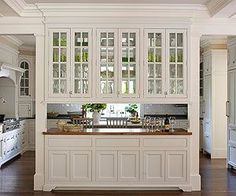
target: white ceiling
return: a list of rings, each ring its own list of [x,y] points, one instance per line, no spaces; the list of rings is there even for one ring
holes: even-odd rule
[[[40,3],[141,3],[146,4],[144,3],[157,4],[205,4],[210,0],[25,0],[25,2],[29,4]]]

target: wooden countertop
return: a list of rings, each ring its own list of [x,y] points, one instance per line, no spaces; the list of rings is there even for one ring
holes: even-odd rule
[[[48,132],[43,132],[44,135],[192,135],[192,132],[189,132],[183,129],[174,129],[174,132],[156,131],[157,132],[148,131],[144,129],[138,128],[94,128],[92,129],[84,129],[83,131],[75,132],[70,132],[60,131],[57,129],[50,129],[46,131]]]

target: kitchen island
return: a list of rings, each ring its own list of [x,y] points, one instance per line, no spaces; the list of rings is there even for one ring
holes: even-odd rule
[[[118,189],[123,190],[131,189],[136,190],[153,190],[164,189],[168,190],[179,189],[186,191],[192,191],[192,186],[190,180],[190,141],[192,133],[182,130],[176,130],[173,132],[150,132],[143,129],[134,129],[130,128],[124,129],[103,128],[87,129],[81,132],[63,132],[55,129],[51,129],[44,133],[45,143],[45,178],[44,191],[67,189],[80,190]]]

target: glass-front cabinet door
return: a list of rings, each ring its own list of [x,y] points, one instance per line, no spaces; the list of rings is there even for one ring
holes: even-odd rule
[[[91,30],[87,29],[80,29],[78,30],[73,30],[72,33],[72,41],[71,43],[72,47],[71,52],[72,56],[71,61],[71,76],[72,74],[71,80],[72,78],[71,85],[71,89],[70,93],[72,97],[86,97],[90,96],[91,92],[91,61]]]
[[[101,30],[97,30],[97,42],[98,48],[97,54],[98,63],[97,68],[98,78],[99,76],[98,82],[99,80],[98,92],[99,96],[104,97],[113,97],[117,95],[117,81],[116,83],[117,77],[117,32],[116,30],[108,29],[99,29]]]
[[[50,96],[57,97],[64,97],[68,96],[69,91],[68,91],[70,83],[69,81],[69,77],[70,47],[70,37],[69,39],[70,31],[68,30],[52,30],[48,33],[50,33],[50,37],[49,58],[49,92]]]
[[[181,97],[186,96],[186,60],[187,62],[186,55],[186,31],[184,30],[167,30],[167,47],[166,45],[167,51],[167,74],[168,72],[167,79],[168,79],[167,84],[168,87],[167,92],[167,96],[174,97]]]
[[[124,97],[137,97],[139,93],[138,90],[138,85],[139,77],[138,79],[139,71],[139,30],[133,29],[122,29],[120,30],[119,43],[120,47],[119,64],[119,80],[120,78],[119,85],[119,93],[118,91],[119,96]]]
[[[143,39],[145,40],[144,45],[144,77],[145,84],[144,85],[144,91],[145,97],[163,97],[165,96],[164,92],[165,78],[165,31],[160,29],[146,29],[144,33],[145,38]]]

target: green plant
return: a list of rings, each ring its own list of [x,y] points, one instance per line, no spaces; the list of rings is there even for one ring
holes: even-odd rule
[[[125,111],[131,114],[133,114],[137,112],[138,106],[137,104],[129,104],[126,108],[125,106]]]
[[[94,111],[99,112],[100,112],[104,110],[105,108],[106,110],[107,104],[95,103],[97,104],[85,104],[82,106],[85,111],[92,112],[96,112]]]

